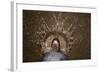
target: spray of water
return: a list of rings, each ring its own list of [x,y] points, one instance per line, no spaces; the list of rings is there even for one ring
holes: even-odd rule
[[[44,41],[45,37],[49,34],[47,33],[54,32],[58,32],[59,34],[59,32],[64,34],[68,41],[69,46],[68,47],[67,49],[71,49],[71,48],[74,43],[73,39],[75,38],[71,35],[74,33],[75,27],[73,27],[73,24],[66,21],[70,20],[67,18],[69,17],[64,17],[63,13],[61,12],[57,13],[52,13],[52,14],[48,16],[49,20],[46,19],[46,17],[41,16],[39,21],[41,26],[38,28],[37,32],[34,33],[33,38],[34,36],[37,40],[33,42],[35,43],[43,45],[44,43]],[[68,27],[66,26],[69,25]]]

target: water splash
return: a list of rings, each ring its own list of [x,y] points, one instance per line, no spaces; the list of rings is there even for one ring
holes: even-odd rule
[[[36,44],[40,44],[43,45],[44,43],[44,41],[46,37],[48,34],[53,32],[54,34],[59,33],[61,33],[66,37],[64,38],[68,40],[68,44],[69,44],[67,48],[67,49],[71,49],[72,45],[73,47],[74,42],[74,38],[73,34],[75,29],[77,28],[73,26],[75,25],[73,23],[69,23],[68,19],[69,21],[69,18],[68,17],[63,15],[65,13],[60,12],[56,13],[57,12],[52,12],[49,16],[48,14],[48,18],[47,20],[45,16],[41,16],[39,22],[40,22],[40,26],[34,34],[33,38],[34,37],[38,40],[34,41]],[[42,12],[38,13],[41,14],[41,13]],[[70,26],[67,26],[68,25]]]

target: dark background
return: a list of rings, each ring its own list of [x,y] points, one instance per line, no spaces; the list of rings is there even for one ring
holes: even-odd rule
[[[52,17],[54,14],[57,17],[59,17],[59,13],[62,13],[61,18],[60,17],[59,21],[63,21],[66,16],[67,18],[64,23],[64,28],[66,28],[66,31],[70,25],[73,24],[73,27],[77,27],[76,28],[75,30],[71,29],[71,31],[73,31],[72,37],[73,36],[74,36],[74,40],[75,40],[73,45],[70,50],[68,54],[69,58],[69,60],[76,60],[91,59],[91,14],[89,13],[81,13],[65,12],[58,12],[42,11],[27,10],[23,10],[23,62],[33,62],[42,61],[43,58],[41,49],[41,47],[42,49],[41,44],[35,42],[37,42],[42,39],[42,37],[41,39],[42,33],[41,35],[37,35],[36,33],[37,31],[41,31],[45,29],[38,29],[43,26],[43,20],[42,22],[41,18],[44,18],[47,23],[47,26],[51,28],[53,27],[50,25],[55,25],[56,23],[56,22]],[[48,34],[52,34],[51,32],[47,32]],[[55,31],[51,31],[54,33],[55,33]]]

